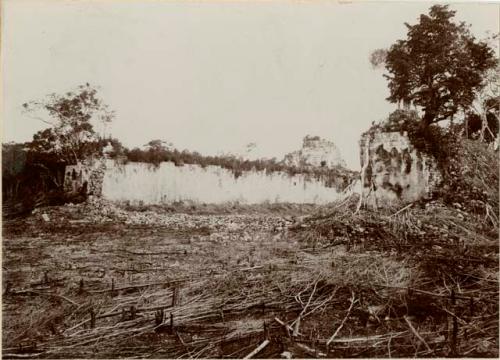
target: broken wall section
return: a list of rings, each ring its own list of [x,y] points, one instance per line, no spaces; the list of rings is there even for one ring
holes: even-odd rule
[[[93,159],[74,165],[66,166],[64,180],[64,192],[70,194],[80,193],[83,191],[89,195],[102,196],[102,191],[103,181],[106,169],[106,160]]]
[[[362,172],[362,191],[368,205],[378,207],[412,202],[427,197],[442,182],[442,175],[434,158],[417,150],[411,143],[407,133],[391,132],[370,132],[362,136],[360,143],[360,152]]]

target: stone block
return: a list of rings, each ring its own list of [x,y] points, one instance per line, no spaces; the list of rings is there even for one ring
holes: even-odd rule
[[[415,149],[406,133],[391,132],[366,133],[360,140],[360,156],[362,171],[362,191],[369,205],[378,207],[412,202],[426,197],[442,182],[442,175],[434,158]]]

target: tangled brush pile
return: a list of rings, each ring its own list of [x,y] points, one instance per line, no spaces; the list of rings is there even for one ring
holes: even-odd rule
[[[498,154],[479,141],[459,140],[453,143],[454,151],[447,161],[443,186],[436,192],[431,200],[416,202],[399,209],[356,210],[357,200],[354,195],[331,212],[309,218],[306,225],[297,229],[296,236],[315,247],[345,246],[348,254],[378,253],[380,257],[386,255],[410,268],[412,275],[403,287],[397,273],[386,273],[385,291],[381,291],[381,287],[364,283],[364,292],[371,294],[371,301],[381,307],[389,315],[391,308],[402,329],[409,316],[416,316],[410,336],[416,337],[415,341],[428,350],[427,356],[498,356],[498,269],[499,201]],[[408,353],[398,353],[393,351],[392,356],[408,356]],[[366,264],[366,272],[378,271]],[[405,289],[403,296],[393,289]],[[354,278],[353,287],[359,287]],[[441,340],[431,344],[436,337]]]

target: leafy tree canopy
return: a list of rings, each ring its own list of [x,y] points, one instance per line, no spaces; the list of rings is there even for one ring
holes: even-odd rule
[[[420,15],[420,23],[413,25],[405,24],[408,29],[407,39],[398,41],[386,52],[380,50],[373,53],[370,60],[375,67],[383,61],[388,72],[385,76],[389,82],[390,95],[387,100],[395,103],[404,102],[413,104],[422,108],[423,112],[422,128],[426,128],[429,124],[450,118],[460,110],[466,110],[472,103],[477,92],[484,86],[483,77],[488,70],[494,67],[496,63],[493,50],[487,43],[476,40],[465,23],[456,24],[452,20],[456,11],[449,10],[447,5],[435,5],[430,8],[429,15]]]
[[[50,127],[40,131],[35,134],[29,148],[33,152],[61,162],[74,163],[100,152],[101,143],[93,127],[94,122],[109,123],[114,115],[97,95],[97,90],[87,83],[63,95],[53,94],[42,100],[23,104],[24,110],[33,117],[50,125]]]

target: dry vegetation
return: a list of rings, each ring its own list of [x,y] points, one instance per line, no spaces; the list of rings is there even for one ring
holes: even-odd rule
[[[458,165],[461,191],[449,196],[396,209],[356,211],[358,197],[354,195],[337,204],[323,208],[278,205],[221,208],[213,207],[119,207],[99,201],[70,206],[44,208],[26,218],[4,221],[3,264],[3,357],[8,358],[108,358],[112,357],[165,358],[241,358],[249,355],[260,358],[285,356],[302,357],[441,357],[445,356],[498,357],[498,155],[468,141],[462,151],[474,153]],[[301,216],[312,211],[314,215]]]

